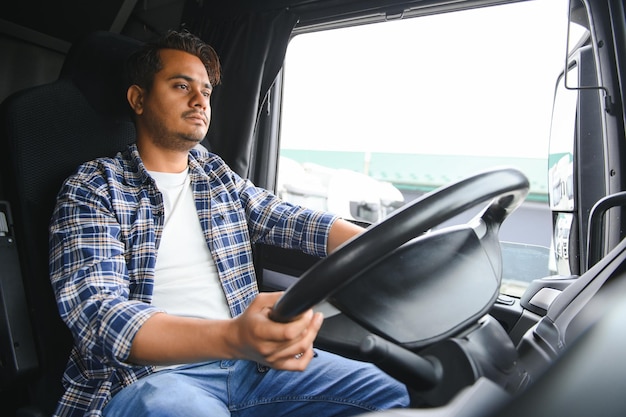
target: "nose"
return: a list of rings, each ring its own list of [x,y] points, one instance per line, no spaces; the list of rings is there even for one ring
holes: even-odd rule
[[[205,110],[209,107],[210,103],[210,96],[205,95],[203,91],[199,90],[195,90],[195,91],[191,98],[190,106],[204,110]]]

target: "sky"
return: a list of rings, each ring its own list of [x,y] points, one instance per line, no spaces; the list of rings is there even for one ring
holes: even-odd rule
[[[563,0],[534,0],[522,3],[429,16],[337,30],[298,35],[291,42],[286,57],[281,136],[282,146],[290,149],[343,150],[382,152],[532,157],[545,158],[555,83],[565,63],[567,2]]]

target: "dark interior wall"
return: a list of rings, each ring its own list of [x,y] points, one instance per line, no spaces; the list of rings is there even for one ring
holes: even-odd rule
[[[4,1],[0,14],[0,18],[27,29],[46,34],[54,38],[59,39],[72,43],[79,39],[96,30],[109,30],[113,23],[124,6],[129,3],[124,0],[88,1],[80,0],[48,0]]]
[[[2,56],[0,60],[0,102],[14,92],[29,87],[44,84],[56,80],[62,66],[65,55],[64,53],[45,48],[13,38],[0,33],[0,49]]]

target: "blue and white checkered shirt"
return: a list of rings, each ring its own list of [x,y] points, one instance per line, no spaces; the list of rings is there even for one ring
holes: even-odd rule
[[[162,196],[143,164],[134,144],[113,158],[102,158],[81,165],[75,174],[68,178],[60,191],[50,227],[50,268],[51,280],[61,316],[72,332],[75,344],[64,375],[65,392],[54,415],[63,416],[99,416],[105,404],[118,390],[153,372],[153,367],[133,366],[127,362],[133,337],[145,321],[159,310],[151,305],[156,259],[163,228],[164,208]],[[236,174],[217,155],[194,149],[189,153],[189,170],[197,212],[206,240],[218,269],[219,276],[232,317],[241,314],[258,293],[255,277],[251,246],[252,242],[263,242],[283,247],[298,249],[317,256],[325,256],[329,229],[336,217],[326,213],[310,210],[284,202],[266,190],[256,187]]]

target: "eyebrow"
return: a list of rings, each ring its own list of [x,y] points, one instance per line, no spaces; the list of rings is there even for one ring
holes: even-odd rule
[[[182,74],[177,74],[170,77],[169,76],[169,80],[182,79],[191,83],[198,82],[197,80],[189,76]],[[211,90],[213,89],[212,85],[210,83],[206,83],[205,82],[204,87]]]

